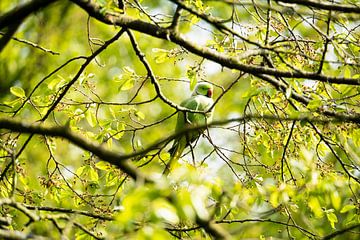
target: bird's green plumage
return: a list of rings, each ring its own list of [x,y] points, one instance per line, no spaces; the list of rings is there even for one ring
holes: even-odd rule
[[[205,113],[196,113],[179,111],[177,121],[175,132],[179,132],[184,130],[185,128],[197,126],[204,125],[210,122],[212,117],[212,111],[207,112],[213,104],[212,96],[213,88],[211,84],[203,82],[196,85],[195,89],[191,97],[183,101],[180,105],[181,106],[190,110],[202,111]],[[171,155],[169,160],[164,171],[164,174],[168,174],[170,171],[173,163],[179,159],[181,155],[185,148],[193,142],[200,136],[200,132],[196,131],[189,131],[189,132],[175,139],[172,147],[169,151]]]

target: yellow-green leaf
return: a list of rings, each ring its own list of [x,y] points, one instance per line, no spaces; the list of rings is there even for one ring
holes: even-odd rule
[[[135,72],[131,67],[127,66],[126,65],[123,69],[125,73],[132,74],[136,73]]]
[[[25,98],[26,97],[24,89],[20,88],[22,87],[15,86],[13,87],[11,87],[10,90],[11,94],[13,94],[13,95],[21,98]]]
[[[338,221],[337,217],[333,212],[329,212],[326,214],[328,221],[329,219],[330,224],[333,229],[335,229],[335,223],[339,222]]]
[[[355,129],[353,132],[352,136],[353,136],[352,138],[354,143],[356,147],[359,147],[360,145],[360,129]]]
[[[120,90],[122,91],[126,91],[132,89],[134,87],[134,83],[135,83],[134,79],[129,79],[127,80],[121,85]]]
[[[319,218],[323,216],[323,212],[320,204],[317,198],[315,197],[311,197],[308,202],[308,205],[315,215],[315,217]]]
[[[322,101],[317,99],[313,99],[315,100],[312,100],[308,103],[307,108],[311,110],[314,110],[318,108],[322,105]]]
[[[192,15],[190,18],[190,22],[191,24],[195,24],[199,22],[200,20],[200,18],[196,17],[198,16]]]
[[[337,191],[333,191],[330,196],[332,204],[336,210],[339,210],[341,206],[341,197],[340,197],[338,192]]]
[[[193,90],[194,89],[197,82],[197,75],[196,70],[195,72],[193,68],[189,68],[187,71],[187,73],[186,73],[188,78],[190,81],[190,90]]]
[[[351,70],[350,66],[346,65],[345,67],[344,65],[344,78],[351,78]]]
[[[86,170],[86,168],[89,166],[83,166],[81,167],[76,170],[76,174],[79,176],[82,176],[83,174]]]
[[[276,191],[272,192],[270,196],[270,202],[272,205],[272,206],[276,208],[277,206],[278,208],[279,202],[279,193],[276,189]]]
[[[140,120],[144,120],[145,118],[144,112],[143,114],[141,111],[137,111],[134,113],[136,117]]]
[[[106,184],[104,185],[108,186],[106,187],[113,186],[118,183],[119,179],[118,175],[116,175],[113,171],[109,171],[106,175]]]
[[[88,110],[85,113],[85,117],[87,121],[91,127],[95,127],[97,124],[96,118],[94,113],[92,111]]]
[[[291,86],[286,89],[286,93],[285,96],[286,94],[286,99],[290,99],[290,98],[292,94],[292,87]]]
[[[160,159],[163,160],[168,160],[170,157],[170,153],[166,152],[162,152],[160,155]]]
[[[164,49],[154,48],[152,50],[155,54],[154,53],[155,62],[157,63],[161,63],[165,62],[168,57],[168,53],[169,51]]]
[[[113,140],[114,139],[111,138],[107,139],[107,145],[110,150],[112,148]]]
[[[350,211],[356,207],[353,205],[348,204],[350,205],[346,205],[341,209],[340,213],[345,213],[349,211]]]
[[[98,174],[96,170],[94,168],[90,167],[89,169],[88,176],[90,181],[98,181]]]
[[[110,164],[108,162],[102,161],[100,161],[96,163],[95,166],[97,168],[101,170],[106,170],[104,171],[111,169]]]
[[[269,101],[272,103],[278,103],[282,101],[283,100],[279,97],[274,97],[276,98],[273,98]]]
[[[179,218],[176,212],[176,210],[174,206],[173,206],[163,199],[156,199],[152,204],[153,208],[155,209],[155,213],[157,216],[158,217],[163,219],[166,221],[171,223],[172,224],[176,224],[179,222]]]
[[[114,133],[113,137],[118,140],[123,136],[125,132],[124,133],[125,128],[125,124],[120,122],[118,122],[117,125],[117,129],[118,130],[114,131]]]

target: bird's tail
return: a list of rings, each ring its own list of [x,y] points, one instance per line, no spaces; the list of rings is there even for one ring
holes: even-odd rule
[[[181,155],[185,148],[186,144],[185,142],[180,141],[173,145],[173,147],[169,150],[170,156],[170,158],[163,172],[163,175],[168,175],[170,172],[174,162],[178,161],[178,160],[181,156]]]

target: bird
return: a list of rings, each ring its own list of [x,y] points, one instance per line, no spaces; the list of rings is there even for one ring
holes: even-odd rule
[[[214,103],[212,98],[213,94],[213,87],[211,83],[205,82],[201,82],[196,85],[194,90],[191,96],[182,102],[181,102],[180,106],[190,110],[201,111],[205,113],[198,113],[182,111],[178,112],[177,122],[176,124],[175,133],[185,130],[184,129],[198,126],[202,126],[211,122],[213,113],[213,108],[209,111],[213,104]],[[200,131],[190,131],[175,138],[172,146],[168,152],[170,153],[170,158],[163,172],[163,175],[167,175],[170,173],[173,163],[177,161],[180,157],[185,148],[198,139],[200,135],[205,129],[201,129]]]

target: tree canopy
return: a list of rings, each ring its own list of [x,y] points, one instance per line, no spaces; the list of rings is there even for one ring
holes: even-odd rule
[[[67,1],[45,0],[1,0],[0,8],[0,237],[6,239],[313,239],[360,239],[360,5],[358,0],[218,0],[73,0]],[[203,80],[214,85],[213,122],[175,132],[177,113],[189,111],[179,104],[191,95],[195,85]],[[188,132],[206,128],[198,140],[188,147],[167,176],[162,174],[170,157],[169,150],[174,139]]]

